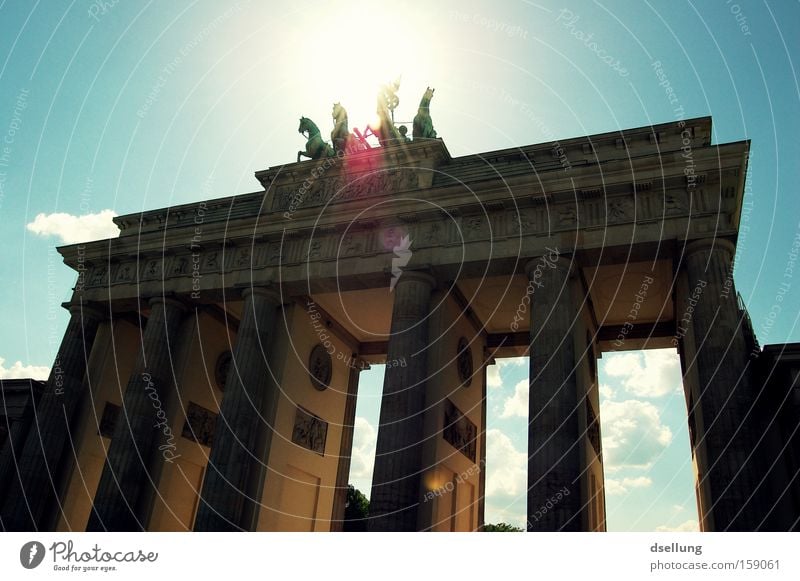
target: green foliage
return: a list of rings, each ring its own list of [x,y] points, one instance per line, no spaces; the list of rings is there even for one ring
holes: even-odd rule
[[[343,531],[348,532],[362,532],[367,530],[367,521],[369,514],[369,501],[363,493],[356,489],[352,485],[348,485],[345,510],[345,514],[343,526]]]
[[[523,529],[509,524],[504,522],[496,524],[485,524],[483,528],[483,532],[523,532]]]

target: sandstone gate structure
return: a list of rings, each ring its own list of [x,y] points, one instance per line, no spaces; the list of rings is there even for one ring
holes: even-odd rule
[[[345,506],[359,373],[371,363],[386,363],[371,499],[370,531],[479,530],[483,524],[486,448],[486,368],[501,356],[530,355],[528,530],[605,531],[604,475],[596,360],[605,351],[675,346],[680,353],[701,529],[706,530],[787,530],[798,527],[796,404],[790,397],[799,365],[773,348],[763,357],[731,277],[742,210],[749,142],[711,144],[711,118],[690,120],[453,158],[441,139],[427,138],[257,171],[257,192],[117,217],[119,238],[59,248],[65,262],[78,273],[66,332],[29,430],[10,433],[1,456],[2,525],[5,530],[341,530]]]

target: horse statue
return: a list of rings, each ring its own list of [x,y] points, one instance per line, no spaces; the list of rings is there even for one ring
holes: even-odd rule
[[[318,126],[311,120],[305,117],[301,117],[298,132],[306,136],[307,140],[305,151],[298,151],[297,160],[299,162],[302,155],[314,160],[335,155],[334,149],[326,142],[321,138]]]
[[[418,112],[413,121],[412,135],[414,139],[423,138],[436,138],[437,134],[433,127],[433,123],[430,114],[430,103],[433,96],[434,90],[428,86],[420,102]]]

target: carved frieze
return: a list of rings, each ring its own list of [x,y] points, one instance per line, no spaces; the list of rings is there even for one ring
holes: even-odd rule
[[[632,205],[628,198],[621,198],[609,200],[607,214],[609,222],[620,222],[629,220],[632,216]]]
[[[291,267],[309,262],[371,257],[378,253],[392,254],[404,235],[408,235],[412,252],[454,244],[468,244],[530,236],[544,236],[577,228],[599,228],[636,221],[643,222],[684,216],[692,209],[692,228],[698,232],[707,231],[704,214],[715,212],[713,224],[718,227],[718,205],[711,207],[701,187],[689,192],[673,189],[663,193],[648,191],[622,195],[564,199],[550,199],[547,206],[539,205],[508,208],[483,206],[487,213],[461,213],[456,207],[433,215],[406,216],[403,224],[397,225],[397,219],[354,224],[349,229],[333,224],[312,230],[291,230],[284,233],[282,240],[266,239],[229,241],[227,246],[212,238],[187,250],[187,244],[172,244],[166,255],[140,256],[139,260],[129,255],[121,256],[118,262],[99,261],[93,264],[83,282],[83,289],[114,285],[135,284],[137,280],[148,281],[188,278],[255,269]],[[403,185],[402,170],[374,173],[386,177],[383,181],[371,176],[356,182],[389,187],[396,181]],[[533,200],[521,199],[529,205]]]
[[[315,415],[299,407],[296,410],[295,419],[292,434],[292,442],[300,446],[318,454],[324,456],[327,436],[328,423]]]
[[[182,432],[183,437],[197,442],[204,446],[212,447],[213,443],[213,438],[218,414],[202,406],[190,401],[186,410],[186,420],[183,427]]]
[[[142,280],[150,280],[162,278],[161,260],[154,259],[150,259],[145,261],[144,260],[144,264],[141,277]]]
[[[385,171],[376,171],[351,177],[338,176],[311,178],[301,183],[279,186],[275,190],[272,210],[285,212],[303,208],[316,207],[341,201],[353,200],[366,197],[412,190],[419,186],[417,172],[412,169],[402,168]]]
[[[489,237],[489,229],[486,216],[482,215],[471,215],[462,218],[462,235],[464,240],[468,241],[484,239]]]
[[[175,276],[179,276],[188,274],[190,269],[190,257],[182,256],[178,256],[173,259],[171,273]]]
[[[134,279],[135,268],[134,263],[127,263],[118,265],[115,278],[115,282],[132,282]]]
[[[100,419],[98,432],[101,436],[111,438],[113,437],[115,426],[118,419],[121,408],[117,405],[110,402],[106,402]]]
[[[446,441],[472,461],[476,462],[477,438],[477,427],[448,399],[444,399],[444,415],[443,436]]]

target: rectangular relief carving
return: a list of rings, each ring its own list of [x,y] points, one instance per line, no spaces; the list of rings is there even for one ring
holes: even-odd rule
[[[444,406],[444,424],[442,433],[445,440],[474,463],[476,460],[477,429],[476,425],[467,418],[449,399],[445,399]]]
[[[186,411],[186,419],[182,431],[182,436],[190,440],[195,441],[204,446],[212,447],[215,428],[218,414],[199,405],[190,401]]]
[[[121,408],[120,406],[106,401],[98,427],[98,432],[100,436],[111,438],[113,437],[113,433],[118,419]]]
[[[327,436],[328,424],[329,423],[299,407],[296,410],[294,425],[292,433],[292,442],[318,454],[324,456]]]

